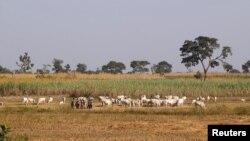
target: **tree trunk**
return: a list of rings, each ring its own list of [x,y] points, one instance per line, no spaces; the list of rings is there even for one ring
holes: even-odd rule
[[[204,80],[203,78],[204,82],[207,78],[207,70],[204,70]]]

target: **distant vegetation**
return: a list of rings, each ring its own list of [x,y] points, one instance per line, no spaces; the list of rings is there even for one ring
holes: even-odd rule
[[[181,54],[182,62],[188,70],[192,72],[191,68],[196,66],[200,64],[204,70],[198,72],[194,77],[201,79],[206,80],[208,71],[212,68],[222,65],[223,69],[228,73],[240,73],[240,71],[234,68],[230,63],[226,62],[226,58],[232,55],[231,47],[227,46],[223,46],[221,51],[218,53],[214,52],[220,48],[220,45],[217,38],[203,36],[199,36],[193,40],[185,40],[184,43],[180,49]],[[52,60],[52,64],[43,64],[42,68],[36,70],[36,74],[41,74],[37,77],[44,77],[45,74],[51,74],[50,69],[55,73],[76,73],[74,72],[80,73],[93,74],[104,73],[119,74],[123,74],[127,68],[123,62],[119,62],[112,60],[106,64],[101,66],[101,69],[97,68],[97,70],[87,70],[87,65],[83,63],[78,63],[75,70],[72,70],[70,64],[64,64],[64,60],[55,58]],[[150,62],[146,60],[132,60],[130,63],[130,67],[133,71],[127,73],[131,74],[132,73],[150,73],[155,74],[160,74],[163,76],[168,73],[172,73],[173,66],[169,61],[163,60],[157,63],[150,66]],[[32,63],[32,60],[27,51],[22,55],[20,55],[18,60],[15,64],[20,68],[17,70],[10,70],[0,65],[0,73],[11,73],[14,75],[17,73],[32,73],[32,68],[34,67],[34,63]],[[242,73],[249,73],[250,63],[249,59],[246,63],[242,64]]]

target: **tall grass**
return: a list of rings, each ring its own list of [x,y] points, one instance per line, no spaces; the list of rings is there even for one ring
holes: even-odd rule
[[[33,77],[30,75],[25,76],[21,74],[20,76],[16,74],[15,78],[10,78],[10,76],[0,79],[0,95],[56,95],[60,94],[83,95],[90,95],[94,96],[101,95],[114,96],[122,94],[127,95],[131,97],[137,97],[144,94],[151,96],[157,94],[164,95],[168,95],[172,94],[175,95],[198,96],[202,95],[221,96],[250,96],[250,81],[242,76],[229,76],[223,75],[219,77],[214,74],[205,82],[202,82],[193,78],[188,75],[178,75],[174,74],[163,77],[158,75],[142,74],[135,74],[131,75],[127,74],[114,75],[108,74],[97,74],[91,75],[83,74],[81,75],[76,73],[77,77],[71,77],[71,75],[63,74],[51,75],[50,77],[40,78]]]

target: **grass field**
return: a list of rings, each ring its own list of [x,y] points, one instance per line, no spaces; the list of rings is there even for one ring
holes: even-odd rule
[[[246,97],[250,97],[250,83],[248,75],[236,75],[214,74],[210,74],[210,76],[206,82],[201,82],[200,80],[196,80],[191,76],[194,74],[187,74],[185,75],[176,73],[178,74],[170,74],[163,77],[159,75],[141,74],[136,74],[132,75],[126,74],[115,75],[107,74],[95,74],[91,75],[83,74],[55,74],[36,78],[36,75],[31,74],[23,75],[16,75],[14,78],[10,75],[0,75],[0,95],[4,96],[15,95],[66,95],[70,94],[73,95],[89,95],[96,96],[101,95],[114,96],[123,94],[132,97],[137,97],[146,94],[148,97],[156,94],[165,95],[175,95],[198,96],[202,95],[204,96],[208,95],[213,96]]]
[[[57,140],[88,140],[93,141],[108,140],[115,141],[119,140],[152,141],[158,140],[159,141],[203,141],[207,140],[207,124],[250,124],[250,82],[245,75],[230,76],[226,75],[214,74],[210,76],[207,82],[202,82],[193,78],[191,74],[185,75],[178,75],[176,74],[163,77],[156,75],[110,75],[106,74],[98,75],[81,75],[77,74],[76,76],[62,75],[57,76],[53,75],[45,78],[36,78],[35,75],[17,75],[13,79],[11,75],[0,75],[0,102],[4,101],[4,106],[0,106],[0,124],[4,124],[11,128],[9,135],[14,138],[20,136],[25,136],[32,140],[48,141]],[[96,98],[94,104],[94,108],[90,110],[84,109],[74,110],[70,108],[70,95],[90,95],[94,96],[101,95],[115,96],[120,94],[124,94],[136,98],[143,94],[150,96],[157,94],[164,95],[174,94],[175,95],[186,95],[188,99],[187,103],[181,107],[137,107],[129,108],[118,106],[102,107]],[[22,95],[28,95],[32,97],[49,96],[54,96],[54,101],[52,104],[36,105],[22,105]],[[192,99],[198,96],[218,96],[218,102],[207,102],[207,110],[196,108],[190,104]],[[59,101],[63,95],[67,97],[67,104],[63,105],[59,105]],[[241,102],[240,98],[245,98],[246,102]]]

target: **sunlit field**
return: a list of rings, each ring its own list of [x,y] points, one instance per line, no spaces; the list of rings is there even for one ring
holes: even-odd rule
[[[204,82],[195,79],[192,73],[176,73],[163,76],[147,74],[121,74],[117,75],[105,74],[52,74],[43,76],[39,76],[32,74],[0,75],[0,102],[3,102],[3,106],[0,106],[0,123],[9,126],[11,131],[8,135],[13,138],[23,136],[31,140],[49,141],[56,140],[83,140],[98,141],[102,140],[121,141],[127,140],[144,141],[164,141],[168,140],[173,141],[203,141],[207,140],[207,124],[250,124],[250,80],[248,76],[244,74],[237,75],[217,73],[213,73],[209,74],[208,80]],[[152,97],[158,93],[162,98],[167,95],[187,96],[187,101],[182,107],[128,107],[115,105],[113,106],[102,106],[96,96],[103,95],[113,97],[120,95],[125,95],[132,98],[140,98],[141,95],[147,95],[147,97]],[[73,96],[88,96],[90,95],[94,97],[94,102],[93,109],[71,109],[70,104]],[[54,102],[39,105],[33,104],[23,105],[22,100],[23,96],[27,96],[35,98],[53,96]],[[216,102],[212,99],[206,103],[207,109],[202,109],[191,104],[191,101],[198,96],[211,97],[219,97]],[[65,105],[59,105],[59,102],[64,95],[67,99]],[[245,103],[240,100],[245,98]]]

